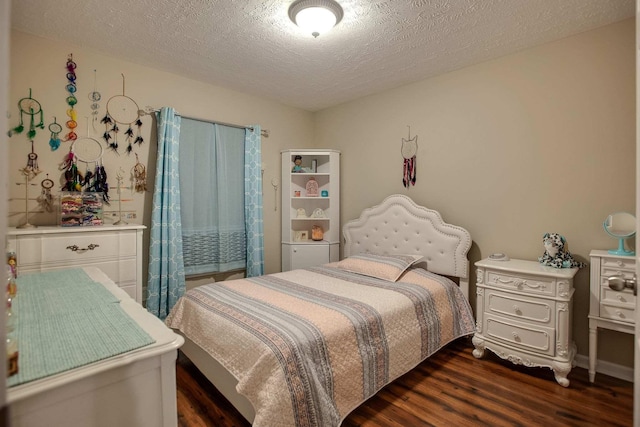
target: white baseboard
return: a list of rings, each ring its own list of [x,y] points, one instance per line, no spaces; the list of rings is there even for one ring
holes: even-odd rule
[[[598,360],[597,365],[596,372],[627,381],[633,382],[634,378],[634,372],[633,368],[609,362]],[[583,368],[588,370],[589,361],[588,360],[588,356],[577,354],[574,359],[576,366]],[[596,382],[597,380],[597,374],[596,376]]]

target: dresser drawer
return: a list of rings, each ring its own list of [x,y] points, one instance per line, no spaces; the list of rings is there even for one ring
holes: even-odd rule
[[[635,270],[635,258],[631,257],[623,259],[621,258],[613,258],[603,257],[601,261],[601,266],[603,275],[605,270],[621,270],[619,269],[627,270],[631,270],[631,271]]]
[[[635,269],[630,270],[616,269],[608,269],[610,268],[604,269],[603,267],[601,275],[602,284],[607,285],[606,278],[614,276],[621,276],[627,279],[633,278],[635,273]]]
[[[516,295],[487,290],[485,293],[485,308],[486,312],[503,316],[507,316],[524,321],[532,321],[552,327],[554,326],[554,322],[555,302],[543,299],[529,298],[520,295]]]
[[[519,275],[506,272],[492,271],[488,271],[486,275],[486,285],[493,286],[508,290],[515,291],[535,295],[556,296],[556,282],[554,278],[549,278],[538,276]]]
[[[618,305],[627,306],[628,308],[635,309],[636,301],[636,297],[630,289],[626,289],[622,291],[616,291],[612,289],[608,285],[601,288],[601,303],[609,305]]]
[[[496,316],[487,315],[485,318],[484,335],[489,338],[507,343],[512,346],[540,354],[544,354],[550,356],[555,356],[555,351],[554,345],[555,339],[555,329],[547,327],[516,322],[510,319],[506,319]]]
[[[600,317],[625,322],[631,323],[635,323],[635,310],[631,308],[611,305],[600,303]]]
[[[44,238],[37,236],[23,236],[19,238],[18,251],[17,255],[20,266],[39,265],[39,266],[63,263],[68,266],[77,263],[85,265],[93,261],[98,261],[111,258],[136,257],[136,233],[132,231],[115,233],[111,232],[101,233],[97,232],[68,234],[70,233],[48,235]]]

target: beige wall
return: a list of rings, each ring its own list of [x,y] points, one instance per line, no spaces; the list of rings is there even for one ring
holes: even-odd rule
[[[46,125],[57,115],[59,123],[65,116],[65,61],[70,52],[78,64],[79,117],[89,116],[88,93],[93,90],[93,69],[97,69],[98,89],[103,95],[101,115],[107,99],[122,92],[121,72],[126,76],[126,93],[142,107],[174,106],[182,115],[242,124],[259,123],[272,134],[263,140],[265,224],[265,262],[268,273],[280,270],[280,208],[274,211],[274,192],[269,180],[279,176],[280,149],[312,146],[342,150],[342,221],[353,219],[365,208],[394,193],[406,193],[419,203],[439,210],[446,221],[467,227],[475,241],[470,257],[473,262],[501,250],[516,258],[535,259],[542,254],[542,234],[550,230],[566,236],[572,254],[586,262],[590,249],[615,247],[615,243],[601,228],[602,219],[611,211],[635,211],[635,102],[634,21],[627,21],[338,106],[314,114],[113,58],[85,49],[12,31],[11,60],[10,126],[17,124],[17,108],[13,103],[28,94],[29,87],[44,107]],[[579,353],[587,354],[588,272],[587,267],[576,275],[574,331]],[[408,134],[408,124],[419,140],[417,185],[407,190],[402,187],[400,143]],[[607,331],[601,333],[600,358],[632,367],[632,337]],[[24,194],[17,169],[23,166],[30,147],[24,135],[10,138],[10,197],[17,198]],[[68,145],[53,153],[48,148],[49,133],[39,130],[35,145],[43,172],[34,182],[39,183],[46,172],[56,181],[60,175],[57,167]],[[145,145],[137,152],[152,177],[155,146],[152,120],[144,117]],[[125,195],[134,200],[122,208],[138,212],[137,221],[148,224],[151,195]],[[136,158],[105,153],[105,162],[112,177],[120,166],[129,172]],[[10,202],[10,225],[15,225],[24,219],[22,201]],[[35,214],[35,224],[55,224],[55,216]],[[79,130],[87,129],[81,118]]]
[[[603,231],[601,224],[607,214],[616,211],[635,211],[635,100],[634,19],[620,23],[338,106],[316,113],[315,145],[342,150],[342,222],[355,218],[363,208],[377,203],[392,193],[407,194],[420,204],[439,210],[446,221],[468,228],[473,238],[472,263],[494,252],[507,252],[511,257],[535,260],[543,253],[542,236],[545,232],[559,232],[567,238],[569,249],[579,260],[587,261],[590,250],[616,248],[616,242]],[[573,326],[579,353],[587,355],[588,349],[589,271],[586,267],[576,275]],[[601,331],[600,357],[632,367],[633,349],[631,336]],[[408,124],[412,135],[418,135],[417,185],[407,190],[402,186],[401,138],[408,138]]]
[[[265,268],[268,273],[280,271],[280,208],[274,210],[275,197],[270,178],[280,176],[280,150],[294,146],[306,147],[312,143],[313,117],[311,113],[274,102],[206,84],[104,55],[98,52],[39,38],[15,30],[11,34],[11,70],[9,111],[11,115],[8,126],[15,127],[19,122],[17,100],[27,96],[30,87],[33,97],[41,103],[45,116],[45,130],[37,130],[35,147],[42,173],[34,179],[30,197],[35,198],[40,194],[40,183],[47,173],[55,182],[58,191],[61,175],[58,166],[69,149],[69,143],[62,143],[61,148],[53,152],[49,148],[50,133],[46,128],[56,115],[58,123],[66,122],[66,60],[70,52],[77,64],[78,132],[79,136],[87,136],[87,117],[91,113],[88,93],[94,90],[94,70],[97,70],[97,90],[102,94],[100,118],[104,115],[106,103],[111,97],[122,94],[122,79],[121,74],[125,74],[125,95],[131,97],[141,108],[171,106],[184,116],[241,124],[259,124],[270,131],[270,137],[262,139],[263,161],[265,165],[264,181]],[[10,209],[9,224],[14,226],[24,222],[24,199],[24,186],[14,185],[22,180],[19,170],[26,164],[30,146],[25,134],[9,137],[11,165],[9,172]],[[152,190],[155,167],[155,120],[150,116],[144,116],[142,129],[145,142],[135,150],[148,172],[148,187]],[[137,212],[137,218],[128,222],[150,224],[151,191],[145,194],[132,194],[130,190],[123,190],[122,200],[131,199],[121,205],[123,210]],[[122,167],[127,179],[135,162],[135,156],[124,155],[125,144],[120,140],[120,156],[110,151],[105,151],[104,160],[111,186],[115,187],[118,168]],[[56,214],[34,214],[29,222],[40,225],[55,224],[57,220]],[[104,128],[100,125],[97,134],[90,125],[90,136],[100,140]],[[117,212],[118,202],[112,202],[111,210]],[[111,196],[116,199],[115,189],[111,188]],[[35,201],[29,204],[36,209]],[[131,185],[127,180],[123,185]]]

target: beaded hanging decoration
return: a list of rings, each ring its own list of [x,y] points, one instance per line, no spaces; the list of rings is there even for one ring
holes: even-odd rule
[[[123,85],[122,95],[116,95],[110,98],[107,102],[106,109],[107,111],[101,123],[105,124],[105,131],[103,137],[112,151],[118,153],[119,144],[117,139],[119,130],[118,124],[128,127],[124,133],[127,144],[126,151],[128,155],[132,152],[134,144],[141,145],[144,141],[141,135],[142,122],[140,118],[144,113],[133,99],[125,95],[125,78],[122,73]],[[137,127],[137,132],[134,139],[134,133],[133,126]]]
[[[403,159],[403,187],[408,188],[416,183],[416,156],[418,147],[417,140],[417,135],[411,138],[410,133],[410,126],[409,131],[408,139],[402,138],[402,142],[401,151]]]
[[[56,122],[58,121],[54,116],[54,123],[49,124],[48,128],[51,133],[49,144],[53,152],[58,149],[61,143],[59,136],[59,133],[62,132],[62,126]]]
[[[31,140],[31,151],[28,155],[27,165],[19,170],[21,173],[27,177],[29,181],[31,180],[41,172],[39,168],[37,160],[38,156],[34,151],[34,144]]]
[[[36,199],[41,208],[47,212],[53,212],[53,197],[51,193],[51,190],[55,183],[50,179],[48,173],[46,178],[41,182],[42,191],[40,195]]]
[[[23,132],[25,128],[24,125],[24,115],[29,116],[29,129],[26,134],[28,139],[32,141],[36,137],[36,128],[44,129],[43,111],[40,103],[32,97],[32,91],[30,87],[29,92],[29,96],[19,100],[18,105],[20,113],[20,121],[19,125],[15,127],[8,132],[9,138],[15,134],[19,134]],[[39,121],[36,125],[35,120],[35,116],[39,116]]]
[[[63,174],[64,183],[62,187],[62,191],[81,191],[82,187],[80,183],[84,178],[79,174],[77,166],[77,160],[72,146],[69,152],[59,167],[60,170],[64,171]]]
[[[92,111],[92,125],[93,129],[97,132],[96,124],[99,122],[98,117],[100,105],[98,103],[101,99],[101,94],[97,90],[97,72],[94,68],[94,91],[90,92],[88,96],[91,103],[90,107]]]
[[[37,163],[38,156],[35,152],[34,147],[34,140],[37,128],[44,129],[43,111],[40,103],[32,97],[31,89],[29,89],[29,96],[21,99],[18,103],[20,114],[20,124],[11,130],[8,134],[10,137],[14,134],[20,134],[25,130],[24,123],[24,115],[29,116],[29,129],[26,134],[31,143],[31,151],[28,155],[27,165],[19,170],[29,181],[41,172]],[[35,116],[39,116],[39,122],[36,124]]]
[[[78,102],[75,94],[77,90],[76,81],[76,71],[77,66],[73,59],[73,54],[69,54],[66,65],[67,71],[66,75],[68,82],[66,86],[66,89],[69,94],[65,101],[69,107],[66,113],[69,119],[66,123],[66,127],[70,130],[64,138],[64,141],[74,141],[77,139],[77,135],[74,130],[77,126],[77,113],[74,107]]]
[[[147,191],[146,178],[146,168],[143,164],[139,162],[138,155],[136,152],[136,163],[133,168],[132,172],[134,179],[134,188],[136,192],[141,193]]]
[[[64,181],[63,190],[70,191],[102,192],[105,203],[109,204],[108,185],[106,178],[106,173],[102,164],[103,150],[102,144],[97,140],[89,136],[77,138],[72,144],[68,155],[61,165],[60,169],[64,171]],[[78,168],[78,162],[86,164],[86,168],[84,176]],[[87,134],[88,132],[88,122],[87,124]]]

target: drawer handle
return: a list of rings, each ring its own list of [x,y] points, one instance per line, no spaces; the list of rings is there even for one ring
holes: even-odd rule
[[[514,305],[513,308],[513,309],[516,314],[520,314],[521,312],[520,307],[518,305]]]
[[[620,294],[616,295],[617,299],[622,302],[626,302],[622,295],[618,295]]]
[[[620,260],[617,260],[616,263],[619,267],[621,267],[625,264]]]
[[[520,338],[518,334],[516,332],[512,332],[512,334],[514,341],[519,342],[520,342]]]
[[[541,284],[539,283],[535,284],[531,284],[529,283],[525,280],[505,280],[500,278],[496,278],[496,282],[499,282],[503,284],[514,284],[517,288],[521,288],[523,285],[528,287],[531,288],[537,289],[541,288]]]
[[[69,246],[68,245],[66,249],[68,249],[74,252],[78,252],[83,253],[89,250],[93,250],[98,247],[100,246],[96,244],[90,244],[85,248],[81,248],[76,245]]]
[[[617,310],[616,311],[616,315],[620,318],[625,318],[624,314],[621,311]]]

